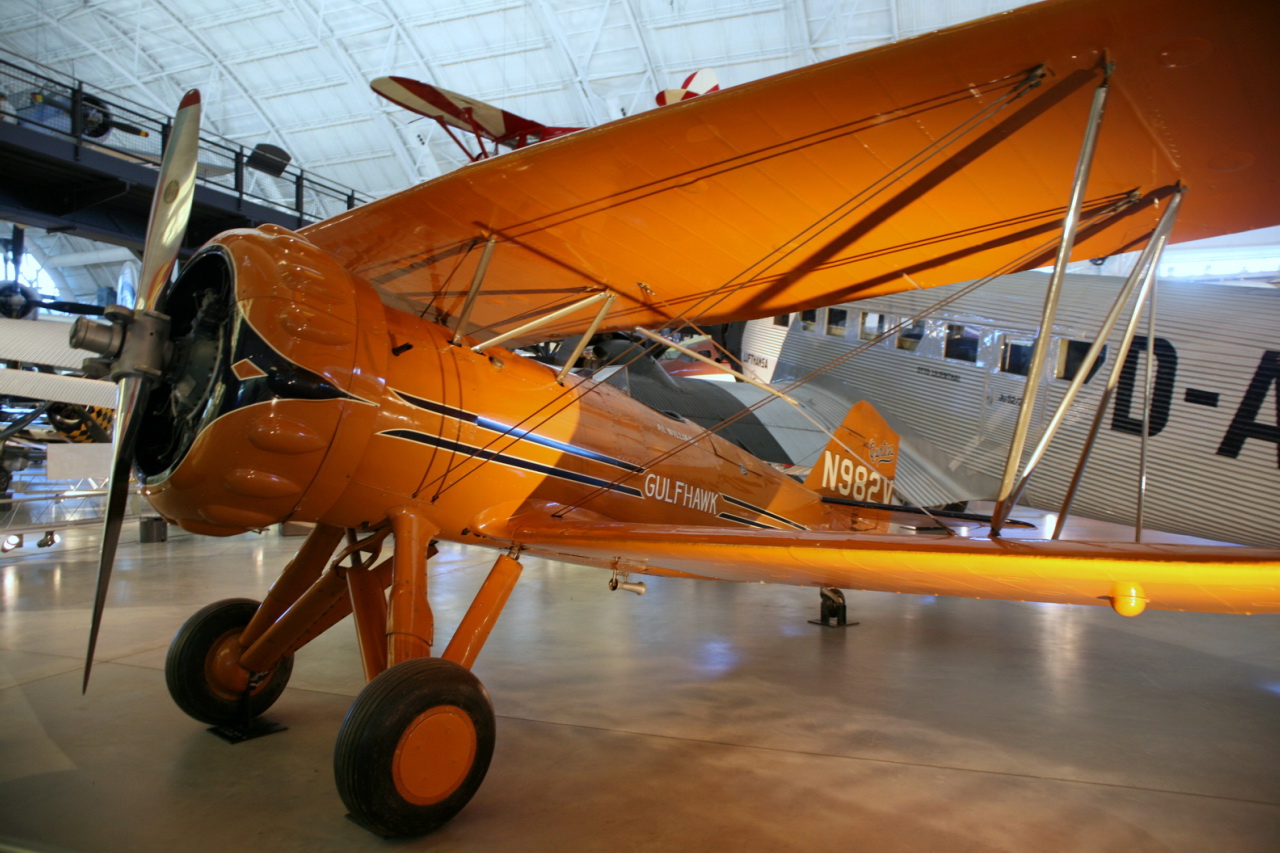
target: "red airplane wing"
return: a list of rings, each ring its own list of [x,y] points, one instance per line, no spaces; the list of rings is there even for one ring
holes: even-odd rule
[[[378,78],[371,82],[371,88],[385,98],[408,110],[477,135],[499,144],[510,144],[518,140],[531,142],[556,137],[580,128],[549,127],[478,100],[438,87],[403,77],[391,76]]]
[[[378,287],[387,301],[442,318],[457,317],[487,237],[498,241],[467,332],[483,339],[605,287],[618,296],[602,329],[668,326],[687,318],[709,323],[767,316],[848,299],[955,282],[1050,263],[1103,57],[1116,63],[1075,258],[1100,257],[1143,241],[1178,181],[1190,187],[1173,239],[1192,239],[1280,223],[1280,112],[1271,107],[1280,77],[1274,34],[1280,30],[1280,4],[1237,0],[1052,0],[975,22],[675,104],[473,165],[309,228],[303,234]],[[528,336],[539,340],[583,331],[595,316],[592,305]],[[932,147],[972,120],[976,129],[943,151]]]

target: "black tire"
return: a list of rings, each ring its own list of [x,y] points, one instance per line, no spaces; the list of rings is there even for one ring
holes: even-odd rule
[[[196,612],[177,632],[170,646],[165,664],[166,682],[171,696],[179,708],[194,719],[212,725],[239,725],[266,712],[285,689],[293,668],[293,656],[286,657],[250,689],[246,683],[219,682],[214,664],[219,648],[233,641],[250,621],[258,607],[258,602],[246,599],[227,599],[209,605]]]
[[[470,801],[482,782],[491,761],[495,737],[495,722],[492,704],[480,681],[467,669],[439,658],[412,659],[388,669],[368,684],[353,703],[341,727],[335,747],[335,776],[339,793],[355,821],[385,838],[423,835],[449,821]],[[413,755],[420,761],[407,764]]]

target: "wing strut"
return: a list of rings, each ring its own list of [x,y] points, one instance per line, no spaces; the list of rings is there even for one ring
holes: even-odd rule
[[[1074,473],[1066,493],[1052,537],[1056,540],[1060,537],[1107,408],[1117,385],[1135,334],[1139,313],[1139,306],[1146,301],[1148,291],[1153,289],[1158,261],[1171,229],[1181,195],[1181,190],[1171,204],[1152,237],[1152,243],[1160,241],[1149,261],[1146,256],[1151,249],[1150,243],[1130,276],[1144,275],[1143,282],[1105,387]],[[1142,527],[1140,517],[1135,528],[1136,534],[1140,538]],[[1144,413],[1144,426],[1146,422],[1148,415]]]
[[[1138,290],[1121,346],[1116,356],[1075,475],[1069,488],[1063,515],[1067,512],[1082,474],[1102,417],[1114,389],[1118,383],[1121,369],[1127,357],[1142,308],[1152,290],[1158,261],[1176,220],[1185,189],[1179,188],[1175,193],[1131,273],[1119,292],[1096,337],[1032,453],[1009,499],[1011,505],[1017,501],[1064,420],[1068,410],[1091,373],[1091,366],[1097,362],[1130,297]],[[1059,517],[1057,530],[1061,529],[1063,518]]]
[[[562,318],[606,299],[612,300],[615,294],[606,290],[601,290],[583,299],[552,312],[532,320],[516,328],[475,345],[471,349],[479,354],[492,347],[498,345]],[[597,328],[600,323],[596,322]]]
[[[1135,542],[1141,543],[1144,517],[1148,464],[1148,451],[1155,379],[1156,340],[1156,319],[1157,309],[1155,275],[1155,263],[1149,272],[1152,282],[1148,298],[1148,326],[1144,378],[1143,414],[1139,458],[1138,490],[1135,523]]]
[[[1040,328],[1028,371],[1026,388],[1011,442],[1000,491],[993,517],[991,536],[998,536],[1013,503],[1015,481],[1034,410],[1038,379],[1042,372],[1065,271],[1073,247],[1106,99],[1113,65],[1105,60],[1103,79],[1095,91],[1074,176],[1070,200],[1063,222],[1062,236],[1045,300]]]
[[[581,336],[573,351],[566,360],[556,379],[557,383],[563,385],[565,378],[596,333],[599,327],[612,307],[616,298],[616,294],[610,292],[603,302],[594,319]]]
[[[477,297],[484,280],[493,252],[496,242],[496,235],[491,235],[483,248],[473,279],[471,286],[466,297],[455,327],[455,336],[451,342],[455,345],[461,345],[465,327],[468,323]]]
[[[1180,187],[1162,217],[1125,284],[1125,290],[1131,289],[1133,282],[1141,276],[1142,284],[1118,350],[1070,483],[1066,492],[1052,538],[1059,539],[1086,467],[1104,415],[1119,380],[1133,340],[1142,306],[1150,293],[1154,296],[1155,276],[1159,259],[1173,226],[1185,189]],[[1135,541],[1141,542],[1142,512],[1145,495],[1145,466],[1151,383],[1148,377],[1144,410],[1143,442],[1141,451],[1139,499],[1135,530]],[[1148,364],[1153,364],[1153,354],[1148,354]],[[1154,341],[1154,330],[1148,336],[1148,341]],[[1154,319],[1154,301],[1150,313]]]

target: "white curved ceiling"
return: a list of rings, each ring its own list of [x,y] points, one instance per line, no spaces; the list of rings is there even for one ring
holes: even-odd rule
[[[701,67],[714,68],[723,85],[733,85],[1019,5],[1018,0],[528,0],[232,0],[7,0],[0,22],[0,47],[155,109],[171,111],[187,88],[202,89],[208,129],[242,143],[270,142],[290,152],[297,165],[377,197],[465,163],[462,154],[432,121],[418,120],[372,94],[367,81],[388,74],[411,77],[475,97],[550,125],[585,126],[654,107],[653,96]]]
[[[466,158],[438,126],[380,99],[367,86],[371,78],[390,74],[411,77],[483,100],[548,125],[585,126],[654,107],[655,92],[678,85],[691,71],[711,67],[726,87],[1022,5],[1019,0],[220,0],[5,0],[0,18],[0,58],[32,60],[152,109],[171,112],[189,87],[203,90],[206,129],[248,146],[267,141],[290,152],[295,165],[376,198],[462,165]],[[63,298],[90,298],[95,287],[114,284],[120,265],[67,268],[55,275]],[[87,242],[70,235],[31,235],[28,245],[51,256],[84,252]],[[1280,233],[1263,237],[1275,256]]]

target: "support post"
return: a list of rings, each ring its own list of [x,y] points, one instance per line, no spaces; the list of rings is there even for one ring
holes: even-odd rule
[[[404,506],[395,508],[389,513],[395,545],[392,561],[392,581],[388,607],[387,644],[387,667],[407,660],[430,656],[434,638],[433,617],[427,597],[428,583],[427,571],[428,547],[440,530],[416,510]]]
[[[77,81],[76,87],[72,92],[70,117],[70,127],[71,135],[77,140],[77,147],[83,140],[85,131],[83,89],[83,82]]]
[[[244,148],[241,146],[236,149],[234,156],[233,185],[237,198],[237,209],[243,204],[245,188],[245,163]]]
[[[813,624],[825,627],[840,628],[857,626],[860,622],[848,622],[846,601],[842,591],[837,588],[822,587],[820,591],[820,615],[818,620],[809,620],[809,624]]]
[[[486,641],[522,571],[517,549],[513,548],[511,552],[500,555],[446,649],[442,657],[470,669]]]
[[[295,209],[298,215],[299,228],[305,223],[305,196],[304,192],[305,182],[305,172],[299,168],[295,181]]]

